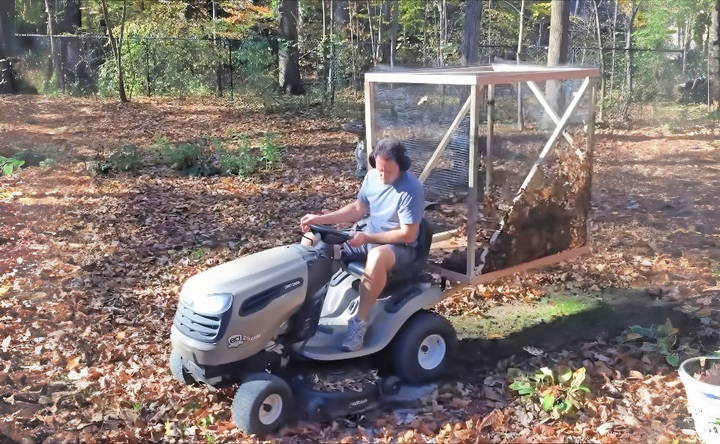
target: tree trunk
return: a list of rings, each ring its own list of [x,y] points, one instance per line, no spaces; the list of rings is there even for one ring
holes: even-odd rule
[[[710,98],[716,105],[720,105],[720,0],[715,0],[711,14],[711,25],[709,33],[709,46]]]
[[[122,103],[127,103],[128,99],[126,93],[124,83],[124,73],[122,65],[122,56],[121,51],[124,35],[124,29],[127,7],[127,0],[123,0],[123,10],[121,20],[121,32],[119,41],[116,41],[113,35],[112,28],[112,24],[110,20],[106,2],[106,0],[101,0],[101,7],[107,30],[109,40],[110,40],[111,47],[116,64],[118,80],[118,88],[119,98]]]
[[[616,52],[616,48],[617,40],[616,42],[617,23],[618,3],[616,0],[614,3],[614,8],[612,28],[612,42],[611,63],[610,86],[611,91],[614,87],[615,70]]]
[[[461,47],[462,61],[463,66],[477,63],[479,59],[478,52],[478,40],[480,28],[480,22],[482,11],[482,2],[475,0],[465,0],[464,26],[463,29],[463,39]]]
[[[524,120],[523,87],[522,82],[517,82],[517,129],[521,131],[524,129]],[[525,4],[525,0],[521,0],[521,3],[519,15],[519,25],[518,40],[516,54],[516,63],[520,64],[521,60],[522,44],[523,40]]]
[[[567,1],[553,1],[551,4],[551,13],[550,36],[548,51],[548,66],[557,66],[567,63],[569,32],[569,21],[570,3]],[[546,97],[549,105],[555,110],[558,115],[562,115],[563,111],[564,98],[562,92],[562,83],[559,81],[546,81]]]
[[[281,89],[287,93],[299,95],[305,93],[300,75],[299,62],[299,53],[297,45],[298,36],[297,27],[297,20],[299,11],[298,4],[298,0],[280,0],[278,8],[279,16],[279,29],[280,37],[285,41],[280,45],[279,56],[279,84]]]
[[[55,33],[55,2],[52,0],[45,0],[45,10],[47,18],[47,33],[49,37],[50,45],[50,54],[49,61],[50,65],[49,74],[50,78],[54,72],[56,86],[59,91],[64,90],[64,78],[62,70],[62,64],[60,48],[58,47],[58,43],[54,37]]]
[[[633,55],[631,50],[632,48],[632,34],[634,25],[634,21],[640,6],[639,2],[638,4],[632,5],[632,12],[627,22],[625,38],[626,63],[625,84],[626,96],[629,100],[632,93],[632,63]]]
[[[334,0],[333,9],[332,7],[333,20],[338,26],[339,29],[341,29],[350,22],[349,15],[348,4],[348,0]]]
[[[392,69],[394,66],[396,56],[395,52],[395,48],[397,43],[397,37],[399,21],[399,0],[393,0],[393,9],[391,21],[391,35],[389,52],[390,58],[390,65]]]
[[[14,1],[0,1],[0,59],[14,55],[15,51],[15,27],[14,29],[16,11]]]
[[[598,121],[603,122],[605,90],[605,80],[604,69],[605,65],[601,32],[599,13],[598,0],[592,0],[595,17],[597,36],[597,42],[599,50],[600,68],[600,91],[598,115]]]

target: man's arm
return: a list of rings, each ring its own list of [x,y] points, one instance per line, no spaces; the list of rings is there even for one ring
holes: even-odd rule
[[[301,218],[301,228],[303,232],[308,232],[310,224],[326,224],[349,223],[353,223],[358,221],[364,217],[367,213],[367,208],[360,200],[355,200],[355,201],[335,211],[321,215],[311,214],[307,214]]]
[[[399,228],[379,233],[372,234],[361,232],[356,233],[354,237],[347,242],[352,246],[359,246],[366,243],[385,244],[402,244],[414,242],[417,238],[419,230],[419,224],[402,224]]]

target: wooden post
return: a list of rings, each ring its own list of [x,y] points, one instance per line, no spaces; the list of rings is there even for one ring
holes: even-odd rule
[[[487,87],[488,89],[487,112],[487,127],[486,144],[485,167],[485,186],[484,191],[486,195],[489,194],[492,183],[492,162],[494,131],[494,115],[495,85],[490,83]]]
[[[557,126],[561,120],[546,100],[542,92],[534,81],[528,81],[527,84],[539,102],[543,107],[545,111],[551,119]],[[562,134],[566,141],[572,146],[574,146],[574,142],[571,136],[565,131],[563,131]]]
[[[475,252],[476,250],[476,227],[478,206],[477,201],[478,195],[477,184],[478,162],[477,150],[479,110],[482,88],[477,84],[471,86],[470,124],[469,131],[469,151],[468,174],[467,217],[467,263],[466,274],[469,281],[474,277],[476,270]]]
[[[366,79],[365,78],[364,83],[365,111],[365,128],[366,134],[365,138],[366,158],[367,166],[368,170],[371,169],[369,162],[369,156],[372,152],[374,143],[375,131],[375,101],[373,83]]]
[[[588,201],[588,205],[586,219],[586,241],[585,246],[589,247],[591,242],[591,214],[592,208],[591,204],[592,200],[592,185],[594,154],[594,146],[595,140],[594,136],[595,120],[595,112],[597,97],[597,80],[593,80],[591,83],[591,93],[590,100],[589,119],[587,123],[587,128],[586,141],[587,145],[586,152],[586,157],[589,167],[588,187],[590,195]]]

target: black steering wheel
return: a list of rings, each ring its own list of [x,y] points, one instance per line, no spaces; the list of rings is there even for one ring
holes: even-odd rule
[[[348,233],[325,226],[326,225],[310,224],[309,227],[311,232],[315,233],[320,234],[322,241],[327,244],[332,245],[338,245],[343,243],[347,241],[353,237]]]

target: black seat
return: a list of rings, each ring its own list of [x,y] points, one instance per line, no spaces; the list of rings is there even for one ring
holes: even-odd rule
[[[399,283],[407,281],[422,275],[427,264],[427,260],[432,242],[432,230],[428,221],[422,218],[419,229],[416,248],[416,258],[410,265],[400,270],[395,270],[388,275],[388,279],[386,285],[386,289]],[[353,261],[346,264],[346,269],[351,273],[359,277],[363,275],[365,263],[360,261]]]

